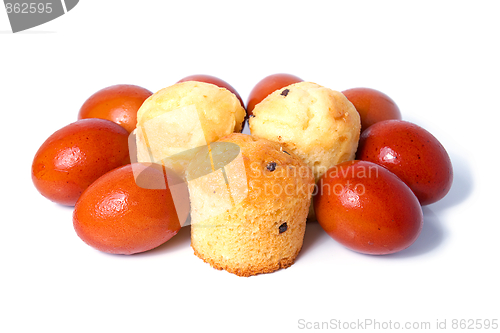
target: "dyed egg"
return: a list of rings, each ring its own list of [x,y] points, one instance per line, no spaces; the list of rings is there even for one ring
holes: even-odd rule
[[[254,107],[258,104],[270,94],[277,90],[287,86],[294,83],[302,82],[303,80],[296,76],[290,74],[281,73],[270,75],[264,78],[256,84],[250,93],[247,105],[247,113],[252,116]]]
[[[363,132],[360,138],[357,154],[358,159],[370,161],[383,166],[395,174],[405,182],[415,194],[422,205],[427,205],[442,199],[449,191],[453,181],[453,170],[450,158],[445,149],[441,144],[431,133],[419,126],[409,122],[400,120],[386,120],[373,125]]]
[[[123,165],[130,163],[128,147],[128,132],[122,127],[108,120],[94,119],[80,120],[66,126],[52,134],[41,146],[35,155],[32,165],[32,179],[35,186],[42,195],[55,202],[64,205],[73,206],[84,190],[93,182],[108,171]]]
[[[168,186],[144,186],[166,182],[161,169],[139,164],[130,164],[111,171],[98,179],[83,193],[75,206],[73,217],[73,224],[76,232],[83,241],[92,247],[100,251],[116,254],[132,254],[150,250],[162,244],[174,236],[181,228],[172,196]],[[141,177],[141,187],[136,182],[137,177]]]
[[[366,88],[352,88],[342,92],[351,103],[353,104],[360,115],[362,128],[361,131],[378,122],[391,119],[401,119],[401,114],[399,109],[395,102],[390,97],[383,93],[374,89]]]
[[[95,118],[106,119],[114,122],[125,128],[130,133],[135,129],[137,121],[137,111],[145,100],[152,95],[152,92],[144,88],[134,85],[120,84],[101,89],[88,98],[84,103],[81,108],[78,115],[78,119]]]
[[[317,184],[317,192],[313,200],[317,219],[322,228],[334,239],[346,247],[357,252],[376,255],[382,255],[398,252],[410,246],[418,237],[421,231],[423,223],[423,215],[418,200],[408,186],[395,175],[386,169],[371,162],[356,160],[342,163],[328,170],[320,179]]]

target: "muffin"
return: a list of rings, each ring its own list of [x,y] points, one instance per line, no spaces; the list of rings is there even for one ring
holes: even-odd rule
[[[341,93],[311,82],[299,82],[273,92],[254,108],[253,115],[249,120],[250,134],[280,143],[290,151],[296,154],[312,169],[316,181],[331,167],[342,162],[354,159],[360,133],[360,117],[352,103]]]
[[[238,133],[233,133],[211,144],[209,148],[200,151],[187,170],[187,174],[191,208],[191,244],[196,256],[218,269],[222,269],[240,276],[248,276],[275,271],[292,265],[302,246],[311,197],[314,186],[314,178],[311,169],[293,153],[286,150],[279,144],[262,138]]]
[[[192,159],[197,152],[197,148],[202,147],[228,134],[241,131],[246,113],[237,97],[228,90],[209,83],[191,81],[187,81],[170,86],[155,93],[144,102],[138,111],[136,137],[138,162],[151,162],[155,163],[169,159],[167,162],[178,161],[181,169],[187,167],[187,163]]]

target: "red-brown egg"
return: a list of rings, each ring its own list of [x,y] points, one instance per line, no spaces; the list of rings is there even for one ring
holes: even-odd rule
[[[136,85],[120,84],[101,89],[88,98],[81,107],[78,115],[78,119],[95,118],[106,119],[114,122],[122,126],[130,133],[136,128],[137,118],[137,111],[148,97],[152,95],[151,91]]]
[[[422,205],[427,205],[442,199],[449,191],[453,181],[453,170],[450,158],[447,152],[440,142],[430,132],[415,124],[400,120],[386,120],[373,125],[363,132],[361,136],[357,153],[357,158],[363,160],[370,161],[383,166],[401,178],[413,191]]]
[[[128,147],[128,132],[122,127],[108,120],[92,118],[80,120],[64,127],[52,134],[41,146],[35,155],[32,165],[32,179],[35,186],[40,193],[47,198],[62,205],[73,206],[84,190],[93,182],[107,172],[117,167],[130,163]]]
[[[342,92],[351,103],[353,104],[360,115],[361,121],[361,131],[380,121],[392,119],[401,119],[401,113],[397,105],[390,97],[383,93],[374,89],[368,88],[352,88]]]
[[[253,114],[253,108],[270,94],[275,91],[291,84],[304,81],[302,79],[296,76],[290,74],[282,73],[270,75],[264,78],[256,84],[250,93],[248,100],[247,107],[247,111],[249,116]]]
[[[161,168],[156,168],[140,164],[130,164],[111,171],[102,176],[86,189],[76,204],[73,216],[73,225],[79,237],[86,243],[96,249],[104,252],[116,254],[132,254],[150,250],[162,244],[177,234],[181,227],[172,196],[169,187],[165,185],[165,179]],[[140,177],[141,186],[136,183]]]
[[[317,184],[317,192],[313,198],[317,220],[324,230],[334,239],[349,249],[362,253],[380,255],[398,252],[410,246],[418,237],[421,231],[423,220],[422,210],[416,197],[404,182],[388,170],[376,164],[365,161],[348,161],[340,164],[328,170],[320,179]]]

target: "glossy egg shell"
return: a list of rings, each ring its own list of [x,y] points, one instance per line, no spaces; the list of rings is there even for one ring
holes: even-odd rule
[[[125,128],[130,133],[136,128],[137,120],[137,112],[140,107],[147,98],[152,95],[151,91],[136,85],[120,84],[104,88],[96,92],[85,101],[81,107],[78,115],[78,119],[95,118],[106,119],[114,122]]]
[[[164,178],[161,170],[149,168],[139,164],[131,164],[115,169],[101,177],[86,189],[78,201],[73,214],[73,224],[76,232],[83,241],[94,248],[104,252],[116,254],[132,254],[150,250],[162,244],[174,236],[181,228],[173,200],[170,191],[166,186],[162,189],[153,189],[140,187],[136,184],[133,167],[138,168],[143,168],[143,172],[135,170],[136,174],[141,174],[142,178],[150,178],[158,182],[164,182]],[[146,177],[141,173],[147,173]]]
[[[348,161],[340,164],[328,170],[320,179],[317,184],[317,192],[313,199],[317,220],[324,230],[334,239],[349,249],[365,254],[382,255],[398,252],[410,246],[419,236],[423,223],[423,216],[421,208],[417,199],[410,189],[396,176],[382,167],[370,162],[362,161]]]
[[[247,106],[247,113],[252,116],[254,107],[264,99],[270,94],[275,91],[282,88],[294,83],[302,82],[303,80],[296,76],[290,74],[281,73],[270,75],[264,78],[255,85],[249,95]]]
[[[354,88],[346,90],[342,92],[346,97],[354,106],[360,115],[361,121],[361,131],[363,131],[370,126],[380,121],[392,119],[400,119],[402,118],[400,110],[394,101],[387,95],[375,89],[360,87],[362,88]]]
[[[33,182],[38,191],[48,199],[63,205],[73,206],[84,190],[94,181],[107,172],[117,167],[130,163],[128,147],[128,132],[122,127],[108,120],[98,119],[83,119],[68,125],[53,133],[41,146],[35,155],[32,165],[31,173]]]
[[[362,133],[357,153],[357,158],[363,160],[370,161],[383,166],[401,178],[413,191],[422,205],[427,205],[442,199],[449,191],[453,181],[453,170],[450,158],[446,150],[432,134],[418,125],[403,120],[389,120],[375,124]]]

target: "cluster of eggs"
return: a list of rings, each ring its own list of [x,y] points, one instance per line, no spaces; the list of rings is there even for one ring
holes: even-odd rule
[[[166,242],[180,230],[181,226],[169,187],[150,189],[137,185],[138,172],[143,179],[164,180],[162,170],[130,163],[129,134],[136,128],[138,108],[153,94],[149,90],[133,85],[116,85],[101,90],[89,97],[81,107],[77,121],[55,132],[44,142],[35,155],[32,166],[32,177],[34,185],[43,196],[62,205],[74,206],[73,222],[76,232],[84,242],[101,251],[119,254],[131,254],[150,250]],[[403,120],[399,109],[392,99],[377,90],[365,88],[354,88],[342,92],[358,111],[361,121],[361,134],[355,160],[333,166],[317,182],[313,202],[318,222],[330,236],[348,248],[362,253],[377,254],[394,253],[410,246],[420,234],[423,221],[421,206],[438,201],[450,190],[453,176],[450,158],[438,140],[423,128]],[[275,74],[262,79],[251,91],[246,108],[241,97],[230,84],[213,76],[195,74],[177,82],[194,81],[209,83],[228,90],[236,96],[247,112],[247,118],[253,115],[254,107],[275,91],[303,80],[290,74]]]

